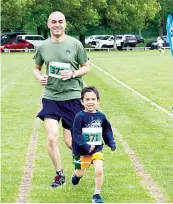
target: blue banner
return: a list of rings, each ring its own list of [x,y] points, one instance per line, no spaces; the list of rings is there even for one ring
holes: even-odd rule
[[[172,56],[173,56],[173,14],[169,13],[167,16],[166,27],[168,40],[170,45],[170,48]]]

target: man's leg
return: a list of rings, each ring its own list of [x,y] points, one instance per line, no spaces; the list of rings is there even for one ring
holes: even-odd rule
[[[71,131],[67,129],[63,128],[63,132],[64,140],[66,144],[69,149],[72,149],[72,140]]]
[[[51,187],[59,187],[65,184],[65,177],[63,173],[63,171],[61,165],[61,161],[59,149],[58,144],[58,132],[59,128],[58,121],[49,118],[45,118],[45,126],[47,133],[48,140],[47,147],[49,155],[52,161],[56,171],[57,176],[56,174],[54,181],[51,183]]]
[[[47,145],[48,153],[52,161],[56,171],[60,171],[61,169],[61,160],[59,151],[58,142],[58,130],[59,128],[58,121],[54,120],[55,119],[45,118],[45,126],[47,133],[48,141]]]

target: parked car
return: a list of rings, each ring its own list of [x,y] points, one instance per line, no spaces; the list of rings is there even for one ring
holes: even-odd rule
[[[112,35],[107,35],[101,38],[102,39],[95,40],[95,48],[113,48],[114,44],[114,36]]]
[[[85,43],[91,45],[94,43],[92,42],[98,39],[100,39],[105,35],[92,35],[94,36],[90,36],[85,39]]]
[[[136,39],[137,39],[137,43],[144,43],[144,38],[140,35],[135,35]]]
[[[101,40],[106,36],[104,35],[100,35],[102,36],[98,36],[94,38],[90,44],[93,48],[95,48],[97,41]]]
[[[21,39],[16,39],[14,40],[13,40],[6,44],[1,45],[0,47],[0,51],[3,52],[8,52],[10,48],[11,49],[14,49],[9,51],[11,52],[21,51],[22,48],[25,52],[28,52],[29,49],[34,49],[34,46],[30,43],[25,40]]]
[[[116,45],[118,50],[122,50],[124,46],[125,47],[135,47],[137,44],[137,40],[135,36],[136,35],[127,34],[123,34],[125,35],[117,35],[116,38]]]
[[[29,34],[31,35],[19,35],[15,38],[19,39],[23,39],[34,45],[34,48],[37,48],[40,43],[44,40],[46,39],[42,36],[40,35],[33,35]]]
[[[151,49],[151,50],[156,49],[158,48],[157,43],[157,38],[156,40],[152,40],[147,43],[146,46],[147,47]],[[165,39],[163,35],[162,37],[161,37],[164,42],[163,45],[163,47],[170,47],[170,45],[168,41],[167,37],[167,35]]]

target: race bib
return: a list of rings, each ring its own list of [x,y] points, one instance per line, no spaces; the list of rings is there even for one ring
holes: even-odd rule
[[[69,63],[50,62],[49,64],[48,71],[48,76],[51,76],[57,78],[61,78],[60,71],[65,70],[69,70],[70,72],[71,68]]]
[[[101,145],[102,143],[102,128],[82,128],[82,135],[84,136],[85,140],[87,143],[87,144],[92,145]]]

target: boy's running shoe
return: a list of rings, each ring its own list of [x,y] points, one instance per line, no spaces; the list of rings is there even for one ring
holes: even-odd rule
[[[100,194],[94,194],[92,198],[92,203],[104,203],[103,199],[101,198]]]
[[[66,184],[65,180],[65,176],[63,175],[57,175],[56,177],[55,175],[54,181],[49,185],[54,188],[59,187],[61,187]]]
[[[72,176],[72,179],[71,180],[73,185],[77,185],[79,182],[81,178],[77,177],[74,173]]]

